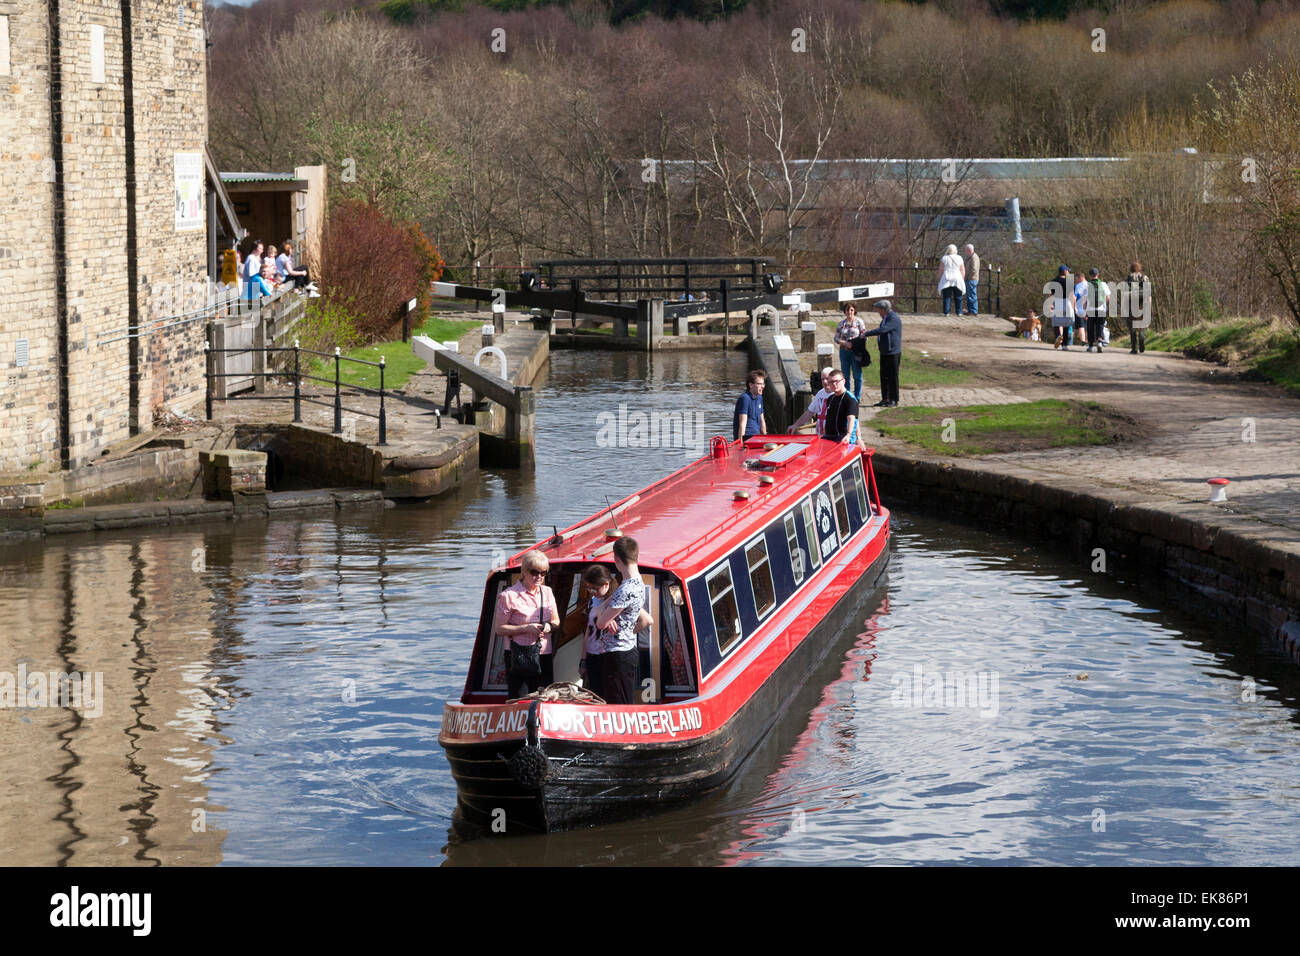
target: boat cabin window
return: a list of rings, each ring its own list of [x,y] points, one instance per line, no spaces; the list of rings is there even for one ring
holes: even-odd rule
[[[812,526],[815,530],[816,544],[810,539],[810,546],[821,560],[829,560],[839,546],[839,540],[836,533],[834,511],[831,495],[824,485],[812,494],[812,508],[814,516]],[[818,565],[818,558],[814,557],[814,566]]]
[[[867,506],[866,489],[861,460],[859,459],[853,462],[853,476],[856,487],[859,511],[864,523],[870,519],[871,513]]]
[[[776,598],[768,552],[765,538],[760,537],[746,546],[746,556],[750,579],[753,591],[755,608],[758,618],[762,619],[775,607]]]
[[[840,542],[842,543],[851,535],[852,529],[850,524],[842,477],[838,475],[832,480],[831,485],[835,511],[836,523]]]
[[[803,553],[799,546],[794,515],[791,513],[784,516],[784,525],[794,578],[796,587],[803,582],[805,573]]]
[[[729,564],[725,563],[706,578],[717,640],[723,655],[742,638],[741,626]]]
[[[814,571],[820,567],[821,560],[820,555],[820,549],[816,539],[815,525],[810,501],[806,499],[800,504],[803,515],[805,532],[808,538],[808,545],[811,561],[811,566]]]

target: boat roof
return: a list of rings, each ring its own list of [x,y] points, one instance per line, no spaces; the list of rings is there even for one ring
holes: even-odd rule
[[[605,533],[615,528],[638,542],[640,566],[666,568],[685,579],[712,563],[786,511],[857,456],[875,451],[805,435],[762,435],[728,443],[726,457],[704,457],[534,546],[544,552],[551,561],[612,562],[613,539]],[[760,476],[771,476],[772,483],[760,482]],[[737,492],[747,493],[748,498],[737,499]]]

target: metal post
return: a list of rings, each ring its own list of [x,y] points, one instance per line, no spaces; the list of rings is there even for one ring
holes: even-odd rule
[[[402,307],[402,336],[401,341],[406,344],[409,340],[410,330],[409,328],[410,310],[404,302]]]
[[[914,262],[913,287],[913,314],[919,314],[919,299],[918,295],[919,285],[919,262]]]
[[[622,287],[621,264],[621,260],[615,260],[616,278],[616,293],[617,301],[621,303],[622,299]]]
[[[340,348],[336,346],[334,351],[335,363],[335,391],[334,414],[334,423],[333,434],[342,434],[342,420],[340,374]]]
[[[381,354],[379,366],[379,385],[380,397],[379,420],[379,445],[386,445],[386,419],[384,378],[385,372],[385,356]]]
[[[729,281],[725,278],[720,281],[720,292],[724,317],[723,343],[724,349],[728,348],[729,340]]]
[[[683,262],[684,271],[683,274],[683,284],[684,288],[683,297],[683,301],[689,301],[690,295],[690,287],[689,262]]]
[[[1001,316],[1002,313],[1001,307],[1000,292],[1001,276],[1002,268],[999,266],[996,271],[997,278],[996,285],[996,313]]]
[[[840,286],[845,286],[845,263],[842,259],[839,263],[839,268],[840,278],[839,282]]]
[[[294,387],[293,402],[294,414],[293,421],[296,423],[301,421],[300,369],[299,364],[299,340],[295,337],[294,344]]]
[[[571,332],[576,332],[576,323],[577,309],[580,299],[580,279],[574,278],[570,280],[570,288],[572,295],[571,324]]]
[[[204,345],[205,355],[205,371],[206,387],[205,402],[206,420],[212,421],[212,371],[213,355],[209,341],[205,341]],[[211,333],[211,327],[209,323],[209,336]]]

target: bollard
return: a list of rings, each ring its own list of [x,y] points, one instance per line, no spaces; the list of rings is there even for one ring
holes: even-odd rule
[[[495,326],[486,324],[481,327],[482,345],[484,348],[493,346],[494,342]]]
[[[801,333],[800,352],[805,353],[814,352],[816,348],[816,327],[814,322],[810,321],[805,321],[801,323]]]
[[[299,340],[295,338],[294,343],[294,386],[293,403],[294,413],[293,422],[297,423],[302,421],[301,414],[300,369],[299,364],[300,350],[300,345]]]
[[[381,354],[379,365],[379,395],[380,401],[378,423],[378,444],[382,446],[387,444],[386,435],[385,385],[384,381],[386,362],[385,356]]]
[[[1210,488],[1210,502],[1223,502],[1227,500],[1226,491],[1226,486],[1230,483],[1228,479],[1224,478],[1214,478],[1207,481]]]
[[[494,301],[492,305],[493,324],[492,326],[496,332],[504,333],[505,329],[505,303]]]
[[[821,343],[817,345],[817,359],[816,368],[818,372],[818,379],[820,382],[820,369],[827,367],[838,367],[838,363],[833,356],[835,352],[835,346],[831,343]]]

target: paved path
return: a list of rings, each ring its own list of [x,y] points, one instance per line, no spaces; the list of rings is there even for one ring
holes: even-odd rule
[[[981,380],[967,388],[907,389],[907,366],[902,369],[901,405],[990,403],[1058,398],[1095,401],[1130,414],[1145,426],[1146,439],[1110,446],[1011,453],[964,460],[1027,477],[1067,478],[1077,481],[1081,490],[1105,485],[1173,499],[1204,502],[1208,497],[1207,478],[1229,477],[1229,510],[1300,532],[1300,400],[1271,385],[1242,382],[1234,371],[1174,354],[1150,352],[1136,356],[1123,349],[1096,354],[1072,347],[1067,353],[1005,334],[1010,325],[1002,319],[904,315],[903,320],[904,349],[926,349],[935,358],[946,357],[975,371]],[[928,457],[906,443],[880,435],[864,421],[870,441],[892,452]],[[819,340],[830,341],[830,330],[819,327]]]

